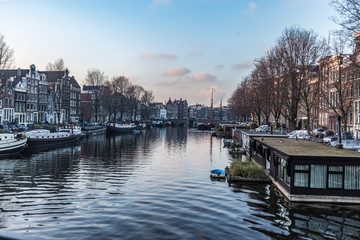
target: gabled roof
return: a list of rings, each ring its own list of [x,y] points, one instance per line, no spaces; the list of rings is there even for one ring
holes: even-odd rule
[[[81,88],[80,85],[79,85],[74,76],[70,77],[70,83],[73,87],[78,88],[82,89]]]

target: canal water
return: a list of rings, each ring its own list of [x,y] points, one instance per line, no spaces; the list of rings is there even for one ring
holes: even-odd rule
[[[84,139],[76,145],[42,152],[1,159],[0,164],[0,236],[18,239],[359,239],[360,231],[360,205],[304,204],[290,204],[269,184],[242,184],[229,186],[225,181],[210,181],[209,170],[217,168],[224,169],[232,160],[221,139],[211,137],[210,132],[178,127],[147,130],[138,135],[101,136]]]

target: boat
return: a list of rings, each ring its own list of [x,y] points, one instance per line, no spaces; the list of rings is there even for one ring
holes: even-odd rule
[[[35,129],[37,130],[33,130],[25,132],[25,134],[27,138],[27,150],[29,149],[45,147],[50,147],[63,144],[74,142],[79,140],[83,135],[80,130],[68,129],[61,129],[60,131],[54,132],[50,132],[50,130],[44,129]]]
[[[92,125],[88,126],[85,126],[81,128],[82,132],[88,137],[88,136],[101,135],[106,133],[107,127],[102,125]]]
[[[225,175],[225,171],[220,169],[213,169],[215,170],[211,170],[210,173],[210,177],[213,178],[223,178],[227,177]]]
[[[108,123],[107,129],[109,133],[132,133],[133,131],[136,127],[136,125],[130,124],[126,124],[110,123],[109,125]]]
[[[0,136],[0,155],[9,155],[19,153],[22,151],[25,146],[27,142],[27,139],[21,134],[5,133],[1,133]]]
[[[233,143],[234,142],[233,139],[225,139],[223,140],[224,146],[224,147],[227,146],[231,146]]]
[[[234,149],[229,149],[229,153],[232,155],[237,155],[244,154],[246,153],[244,148],[232,148]]]

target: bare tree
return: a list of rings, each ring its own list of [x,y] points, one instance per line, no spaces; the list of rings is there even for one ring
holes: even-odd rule
[[[144,90],[143,92],[140,100],[141,104],[141,114],[143,119],[147,120],[149,118],[150,110],[150,103],[154,101],[154,96],[152,91],[150,91]]]
[[[64,70],[68,68],[66,67],[63,59],[61,58],[58,59],[56,59],[54,63],[48,63],[47,67],[46,65],[46,70],[49,71],[66,71]]]
[[[131,120],[136,120],[136,118],[138,111],[138,104],[140,100],[141,95],[144,90],[144,88],[138,85],[132,85],[128,88],[127,95],[129,102],[129,111],[131,118]],[[134,114],[134,118],[133,116]]]
[[[345,31],[347,37],[351,42],[353,39],[353,34],[356,32],[360,30],[360,1],[358,0],[332,0],[330,4],[331,5],[332,5],[337,12],[338,13],[338,17],[332,17],[333,21],[341,26],[344,31]]]
[[[238,86],[234,92],[232,94],[228,101],[228,105],[231,113],[232,113],[238,117],[239,119],[243,119],[245,121],[249,115],[251,108],[248,100],[249,96],[250,84],[250,78],[246,77]]]
[[[107,79],[107,76],[101,70],[94,68],[87,70],[87,75],[85,79],[85,83],[93,90],[91,90],[92,104],[92,109],[95,115],[95,119],[96,123],[99,119],[99,116],[102,112],[102,107],[104,92],[104,84]]]
[[[288,92],[284,97],[284,106],[282,114],[289,120],[290,128],[295,129],[296,127],[298,110],[301,99],[301,91],[307,84],[306,80],[312,68],[316,63],[317,60],[320,56],[320,45],[317,34],[310,30],[302,29],[298,27],[290,27],[285,30],[282,36],[278,39],[277,44],[278,51],[279,56],[278,63],[282,65],[283,70],[282,77],[282,84],[287,87]]]
[[[13,68],[14,56],[14,50],[8,46],[5,40],[4,35],[0,34],[0,69],[8,69]]]
[[[122,122],[124,113],[127,111],[127,104],[126,104],[128,100],[126,97],[128,90],[132,85],[128,78],[124,76],[116,76],[118,77],[113,77],[112,82],[114,90],[114,92],[118,93],[118,97],[119,103],[117,106],[117,108],[120,114],[120,119]]]

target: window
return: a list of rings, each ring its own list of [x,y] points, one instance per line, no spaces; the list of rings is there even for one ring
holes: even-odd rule
[[[326,180],[327,166],[325,165],[311,165],[311,169],[310,176],[311,176],[310,183],[310,187],[313,188],[326,188]]]
[[[350,190],[360,190],[360,166],[345,166],[345,169],[344,188]]]
[[[328,166],[328,188],[342,188],[343,186],[343,166]]]
[[[279,157],[278,158],[278,177],[282,179],[285,183],[290,184],[290,180],[291,180],[290,176],[288,176],[287,166],[287,162],[286,160]]]
[[[294,165],[294,186],[297,187],[309,187],[309,165]]]

